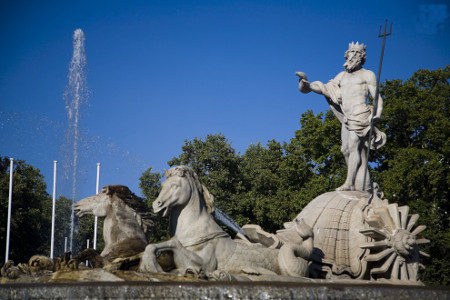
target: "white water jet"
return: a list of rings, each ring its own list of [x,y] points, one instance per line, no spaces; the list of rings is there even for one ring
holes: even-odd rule
[[[68,73],[68,83],[64,94],[64,98],[66,102],[66,107],[68,115],[69,131],[69,140],[71,144],[71,149],[72,161],[71,165],[72,171],[72,211],[71,216],[70,251],[73,251],[74,218],[74,214],[73,205],[76,199],[77,183],[78,172],[77,168],[78,164],[79,140],[80,139],[79,128],[80,110],[83,104],[87,102],[88,98],[88,92],[86,80],[87,78],[87,65],[84,42],[85,44],[85,35],[81,29],[75,29],[73,36],[73,54]]]

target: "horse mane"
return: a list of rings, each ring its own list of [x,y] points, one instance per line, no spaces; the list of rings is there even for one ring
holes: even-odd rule
[[[110,185],[105,187],[108,195],[115,195],[118,197],[111,197],[112,201],[121,201],[132,210],[134,211],[134,215],[137,221],[143,230],[148,239],[150,233],[154,231],[155,227],[155,223],[156,215],[152,213],[147,205],[142,198],[135,195],[128,187],[121,185]]]
[[[180,165],[172,168],[165,172],[166,178],[173,176],[188,177],[194,182],[199,192],[202,196],[205,202],[208,213],[212,214],[214,211],[214,197],[208,190],[205,186],[201,184],[196,173],[189,167],[184,165]]]

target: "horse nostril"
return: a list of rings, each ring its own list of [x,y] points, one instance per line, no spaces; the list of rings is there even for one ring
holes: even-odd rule
[[[157,203],[157,206],[161,206],[162,204],[162,202],[161,201],[157,201],[156,205]]]

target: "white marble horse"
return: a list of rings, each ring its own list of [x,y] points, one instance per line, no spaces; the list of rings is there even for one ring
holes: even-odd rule
[[[176,269],[180,271],[192,271],[197,274],[204,273],[208,274],[217,270],[235,274],[270,275],[283,275],[299,277],[306,275],[308,260],[313,248],[312,232],[310,227],[300,221],[297,225],[299,234],[303,235],[299,243],[286,243],[279,249],[273,249],[237,241],[231,239],[214,220],[211,214],[213,210],[213,198],[204,186],[202,186],[193,170],[185,166],[178,166],[166,172],[167,179],[162,185],[162,189],[158,197],[153,203],[153,208],[156,213],[161,212],[164,217],[170,216],[169,228],[171,239],[160,243],[147,245],[138,270],[144,272],[164,272],[157,260],[158,254],[164,251],[172,251]]]
[[[128,257],[134,255],[143,251],[148,243],[149,234],[154,225],[154,215],[142,199],[133,194],[126,186],[118,185],[110,185],[104,187],[98,194],[81,200],[74,204],[74,208],[77,212],[77,216],[81,217],[87,214],[92,214],[99,217],[105,217],[103,231],[103,235],[105,243],[105,248],[100,255],[110,261],[119,257]]]

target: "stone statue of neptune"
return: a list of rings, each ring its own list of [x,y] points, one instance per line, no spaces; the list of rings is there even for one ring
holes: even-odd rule
[[[366,45],[353,42],[349,44],[349,48],[345,53],[346,62],[344,65],[345,71],[340,72],[337,76],[326,84],[316,81],[309,83],[304,72],[299,72],[295,73],[299,76],[299,90],[303,93],[308,93],[312,91],[325,96],[333,112],[342,124],[341,136],[342,142],[342,146],[341,150],[344,155],[348,169],[345,183],[336,190],[347,191],[358,190],[362,191],[370,188],[370,180],[367,168],[367,159],[366,157],[369,145],[373,149],[377,149],[384,145],[386,140],[386,135],[379,130],[378,128],[374,127],[371,141],[369,141],[369,134],[372,118],[373,116],[373,121],[379,120],[383,109],[383,100],[381,96],[373,100],[377,102],[377,110],[373,114],[373,107],[366,103],[369,94],[375,98],[377,80],[373,72],[362,67],[366,59]]]

